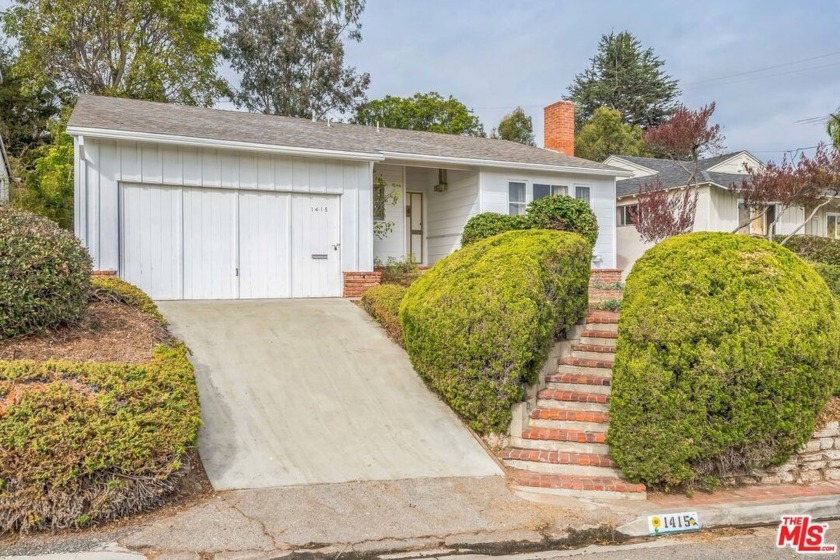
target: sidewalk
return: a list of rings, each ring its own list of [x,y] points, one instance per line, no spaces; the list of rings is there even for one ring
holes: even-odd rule
[[[236,560],[290,557],[346,559],[373,557],[396,560],[391,554],[409,552],[401,557],[458,553],[495,554],[582,547],[592,543],[618,543],[647,534],[647,514],[675,511],[698,511],[702,527],[775,524],[783,513],[804,513],[823,519],[840,518],[840,483],[799,486],[759,487],[685,496],[651,494],[648,501],[617,501],[537,496],[544,504],[521,499],[509,490],[503,477],[480,478],[448,478],[316,485],[217,493],[183,509],[147,516],[121,526],[67,535],[34,535],[0,543],[0,555],[35,556],[41,558],[138,560],[142,558]]]

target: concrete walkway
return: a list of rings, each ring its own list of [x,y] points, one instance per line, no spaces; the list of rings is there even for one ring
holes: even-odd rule
[[[204,425],[199,436],[199,450],[208,476],[215,490],[238,489],[368,480],[501,475],[500,468],[448,407],[425,387],[402,350],[385,337],[380,328],[352,302],[341,299],[306,300],[196,301],[161,302],[158,307],[170,322],[173,332],[191,347],[200,393]]]

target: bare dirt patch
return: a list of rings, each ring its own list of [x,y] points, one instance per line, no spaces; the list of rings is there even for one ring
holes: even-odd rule
[[[818,418],[816,424],[817,428],[821,428],[831,421],[840,421],[840,397],[832,396],[829,400],[825,408]]]
[[[29,359],[39,361],[59,359],[77,362],[146,363],[151,359],[153,348],[158,344],[171,341],[171,337],[165,327],[153,317],[129,305],[111,301],[94,301],[89,304],[84,316],[76,323],[59,327],[46,332],[16,338],[0,342],[0,359],[5,360]]]

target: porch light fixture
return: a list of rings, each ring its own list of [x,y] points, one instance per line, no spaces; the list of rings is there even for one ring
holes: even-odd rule
[[[438,183],[434,187],[434,192],[445,192],[448,190],[447,173],[447,169],[439,169],[438,174]]]

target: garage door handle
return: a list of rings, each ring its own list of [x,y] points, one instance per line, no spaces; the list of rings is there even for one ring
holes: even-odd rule
[[[340,245],[340,243],[338,243],[333,245],[332,246],[335,251],[337,251],[339,249]]]

